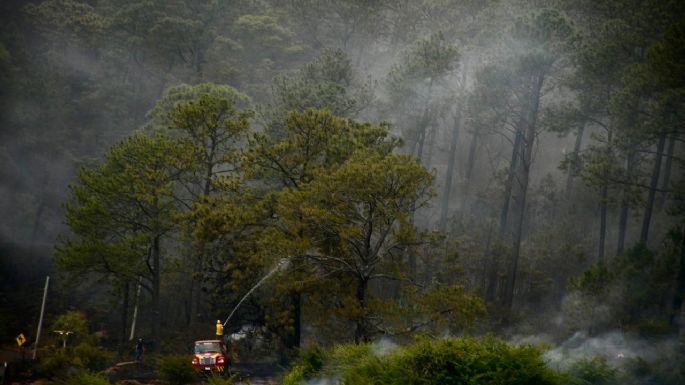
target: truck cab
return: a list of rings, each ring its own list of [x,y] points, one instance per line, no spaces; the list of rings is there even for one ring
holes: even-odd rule
[[[193,368],[198,372],[205,373],[226,373],[230,363],[225,344],[222,340],[217,339],[215,340],[203,340],[195,341],[194,350],[194,355],[192,361]]]

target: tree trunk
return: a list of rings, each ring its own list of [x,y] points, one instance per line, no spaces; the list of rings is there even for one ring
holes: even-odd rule
[[[640,238],[640,242],[647,245],[650,225],[654,203],[656,191],[660,175],[662,158],[667,134],[665,129],[659,136],[659,140],[657,146],[657,153],[650,183],[650,187],[646,204]]]
[[[520,149],[523,135],[519,129],[517,129],[511,157],[509,172],[505,186],[503,206],[500,215],[500,235],[503,240],[507,230],[507,226],[509,210],[514,181],[518,164],[518,160],[520,156]]]
[[[200,238],[196,251],[190,253],[191,257],[192,270],[190,294],[189,315],[188,325],[194,326],[197,322],[197,317],[200,310],[200,304],[203,298],[201,287],[202,283],[206,249],[205,239]],[[214,165],[215,151],[217,144],[213,138],[210,151],[207,155],[208,160],[205,165],[203,187],[202,194],[200,199],[205,199],[209,197],[212,191],[212,181]]]
[[[585,127],[584,122],[578,129],[574,146],[572,157],[572,163],[569,167],[566,184],[565,191],[566,200],[570,202],[573,190],[573,183],[576,176],[579,170],[579,166],[580,150],[582,146],[582,141],[584,133]]]
[[[492,252],[492,239],[494,223],[490,222],[484,255],[490,257],[490,263],[488,264],[484,279],[486,280],[484,289],[485,297],[487,303],[493,303],[495,299],[495,290],[498,268],[498,256]]]
[[[463,217],[466,211],[466,207],[468,202],[468,198],[470,190],[471,179],[472,173],[475,163],[476,152],[478,145],[479,134],[474,131],[469,148],[469,152],[465,171],[464,176],[462,195],[461,217]]]
[[[672,304],[672,309],[670,319],[670,324],[678,328],[678,336],[682,330],[684,321],[681,317],[683,302],[685,295],[685,223],[683,223],[682,228],[680,251],[680,257],[675,291]]]
[[[358,278],[357,282],[356,295],[357,302],[360,308],[361,314],[356,321],[354,338],[355,344],[358,344],[369,340],[368,331],[366,327],[366,297],[368,286],[368,279],[364,277],[365,278]]]
[[[430,169],[432,164],[433,154],[435,146],[435,140],[438,131],[438,127],[434,125],[430,125],[427,129],[427,141],[428,139],[427,148],[427,155],[426,153],[424,164],[427,169]]]
[[[448,160],[448,168],[446,174],[445,188],[441,206],[441,211],[439,227],[443,232],[446,228],[447,220],[449,213],[449,199],[451,194],[455,167],[457,162],[457,149],[459,142],[459,135],[461,130],[463,130],[465,120],[466,86],[467,67],[468,63],[464,61],[461,74],[461,97],[454,121],[455,125],[451,142]]]
[[[130,287],[128,280],[123,284],[122,297],[121,321],[120,330],[119,342],[118,351],[117,349],[119,358],[123,358],[127,342],[127,333],[128,315]]]
[[[607,219],[608,205],[607,201],[608,197],[608,184],[605,183],[602,187],[601,191],[600,206],[600,230],[598,254],[597,262],[601,265],[604,264],[605,252],[606,231],[607,225]]]
[[[292,294],[293,314],[293,322],[294,320],[293,330],[288,346],[291,349],[299,349],[300,345],[301,337],[301,326],[302,304],[302,298],[300,292],[295,292]]]
[[[446,228],[449,211],[449,204],[453,181],[454,172],[457,159],[457,148],[459,140],[459,132],[463,124],[462,109],[461,106],[455,118],[455,125],[453,130],[449,153],[448,162],[445,181],[445,185],[441,205],[441,210],[439,228],[444,231]]]
[[[532,161],[532,157],[537,125],[537,118],[539,107],[541,91],[545,76],[543,72],[539,72],[531,79],[533,81],[530,99],[530,110],[527,114],[525,136],[522,143],[522,157],[521,162],[518,166],[519,197],[518,212],[518,216],[515,231],[512,256],[507,277],[505,300],[506,317],[507,322],[512,308],[518,261],[520,256],[520,246],[522,238],[527,192]]]
[[[630,194],[629,187],[625,186],[622,193],[621,205],[619,223],[617,247],[616,255],[622,255],[624,251],[625,239],[626,234],[629,210]],[[636,154],[632,145],[626,160],[626,172],[627,174],[631,172],[635,166],[636,160]]]
[[[677,135],[674,133],[670,135],[667,149],[662,181],[661,186],[661,190],[666,191],[670,188],[670,177],[672,168],[672,164]],[[662,211],[665,202],[667,197],[667,192],[662,192],[659,198],[656,202],[657,211]]]
[[[153,291],[152,296],[153,318],[153,350],[158,352],[161,344],[161,314],[160,291],[160,282],[161,278],[160,263],[160,235],[156,235],[153,239],[152,251],[153,267]]]
[[[489,268],[488,278],[488,282],[487,287],[485,293],[485,298],[487,303],[494,303],[496,299],[498,278],[499,264],[499,253],[491,253],[491,262]]]
[[[604,263],[607,222],[608,201],[608,181],[605,180],[600,193],[600,229],[597,261],[600,265]],[[607,136],[607,151],[609,155],[611,155],[613,142],[613,132],[610,126]],[[604,177],[608,179],[607,175]]]
[[[418,145],[417,154],[416,156],[419,162],[419,163],[423,164],[423,150],[425,142],[427,128],[429,127],[430,119],[429,117],[430,113],[430,106],[432,93],[433,79],[431,78],[429,83],[428,92],[427,91],[428,97],[425,102],[423,111],[416,128],[417,129],[416,140],[415,144]],[[414,148],[412,148],[412,156],[414,153]]]
[[[425,143],[426,135],[427,125],[422,121],[420,126],[419,129],[420,130],[418,134],[418,145],[417,154],[416,156],[420,164],[423,164],[423,152]]]

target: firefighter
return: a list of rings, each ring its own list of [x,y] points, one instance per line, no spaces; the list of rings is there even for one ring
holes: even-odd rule
[[[223,339],[224,329],[223,325],[220,320],[217,320],[216,327],[216,333],[217,337],[220,337],[220,339]]]

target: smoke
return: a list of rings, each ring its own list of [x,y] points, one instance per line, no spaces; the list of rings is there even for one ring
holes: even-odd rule
[[[395,351],[399,346],[389,339],[384,337],[379,340],[375,342],[371,346],[371,350],[372,354],[378,357],[383,357],[388,355]]]
[[[370,344],[369,349],[371,354],[377,357],[384,357],[391,354],[399,348],[399,346],[389,338],[384,337]],[[336,375],[328,375],[326,376],[318,377],[310,380],[306,382],[306,385],[338,385],[340,382],[340,378]]]
[[[620,367],[631,359],[640,359],[652,363],[675,353],[679,342],[673,338],[661,340],[650,340],[632,337],[618,331],[613,331],[594,337],[590,337],[584,332],[578,332],[556,347],[544,353],[544,358],[553,369],[566,370],[571,365],[581,359],[602,356],[606,358],[608,363],[615,367]]]
[[[335,377],[320,377],[322,378],[318,378],[310,380],[306,382],[306,385],[338,385],[339,383],[339,378]]]

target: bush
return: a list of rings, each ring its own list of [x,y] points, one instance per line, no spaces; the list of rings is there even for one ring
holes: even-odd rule
[[[192,367],[191,360],[188,355],[176,355],[172,356],[168,356],[159,358],[156,363],[156,368],[162,379],[168,383],[174,385],[183,385],[197,380],[199,376]]]
[[[101,347],[85,344],[81,344],[73,348],[72,353],[77,364],[83,368],[92,371],[101,371],[109,367],[115,357],[113,353]]]
[[[63,349],[56,349],[58,350],[45,351],[40,360],[40,373],[44,376],[51,378],[65,378],[79,371],[79,365],[75,362],[73,354]]]
[[[597,356],[590,358],[584,358],[577,361],[571,366],[568,372],[569,376],[568,385],[609,385],[618,383],[618,371],[607,363],[606,358],[602,356]]]
[[[100,371],[106,369],[113,360],[113,354],[103,348],[82,343],[71,349],[67,349],[59,348],[45,351],[44,356],[41,360],[40,370],[43,375],[53,378],[63,378],[72,377],[74,373],[87,371],[94,372]]]
[[[423,385],[476,384],[496,384],[500,385],[515,384],[557,385],[562,383],[561,376],[546,366],[542,359],[540,349],[528,346],[515,347],[493,338],[480,339],[461,338],[436,341],[421,341],[384,355],[373,355],[373,345],[344,345],[333,348],[325,354],[316,356],[325,358],[321,370],[312,372],[313,367],[311,356],[304,356],[284,378],[284,385],[292,385],[318,377],[327,377],[338,378],[341,384],[353,385],[378,384],[419,384]]]

